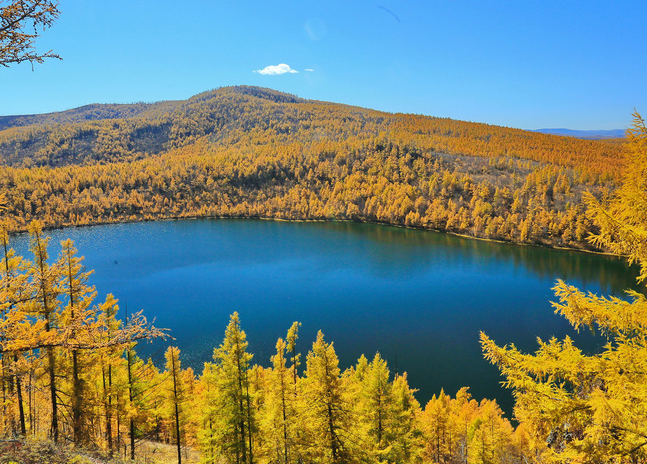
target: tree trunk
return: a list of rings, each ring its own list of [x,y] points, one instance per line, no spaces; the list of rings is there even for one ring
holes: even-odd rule
[[[181,440],[180,436],[179,413],[178,397],[177,388],[177,383],[176,372],[175,359],[172,353],[171,358],[172,362],[173,384],[174,401],[175,409],[176,435],[177,446],[178,464],[181,464]]]
[[[50,394],[52,410],[51,427],[51,433],[54,443],[57,444],[59,436],[58,416],[57,399],[57,394],[55,380],[55,362],[53,348],[47,348],[48,367],[48,371],[50,383]]]
[[[129,399],[132,406],[133,403],[134,394],[133,390],[132,367],[132,356],[131,351],[129,348],[127,351],[128,383],[129,383]],[[130,456],[133,461],[135,458],[135,427],[134,418],[130,417],[130,445],[131,447]]]
[[[26,435],[26,429],[24,408],[21,381],[17,372],[15,375],[18,403],[21,434],[24,438]],[[17,354],[14,354],[14,364],[18,364],[18,358]]]

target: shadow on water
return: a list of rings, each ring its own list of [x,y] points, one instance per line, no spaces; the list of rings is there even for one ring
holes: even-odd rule
[[[338,222],[336,223],[323,223],[319,226],[341,234],[356,235],[382,245],[381,252],[388,254],[374,257],[376,265],[384,264],[386,270],[393,269],[393,258],[401,259],[402,265],[399,271],[427,265],[433,260],[442,259],[449,263],[461,261],[463,256],[468,255],[476,262],[489,263],[493,261],[508,262],[516,268],[525,269],[541,279],[554,279],[559,278],[567,282],[581,282],[585,288],[594,287],[603,295],[620,295],[629,288],[643,293],[645,288],[634,284],[638,273],[637,266],[628,266],[624,259],[614,256],[570,250],[563,250],[534,246],[528,246],[469,238],[439,232],[360,223]],[[409,252],[418,249],[420,253]]]

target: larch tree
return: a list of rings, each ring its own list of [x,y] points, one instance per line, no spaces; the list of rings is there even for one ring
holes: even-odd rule
[[[49,388],[51,407],[51,422],[50,433],[55,443],[58,441],[59,435],[59,397],[57,385],[57,366],[55,352],[55,341],[58,337],[57,327],[60,310],[57,300],[62,292],[60,285],[62,270],[59,262],[52,264],[48,263],[49,255],[47,250],[49,239],[43,235],[41,223],[35,221],[30,226],[30,248],[35,258],[29,272],[30,278],[35,290],[35,297],[31,302],[30,313],[38,316],[43,321],[44,331],[39,333],[35,331],[35,335],[41,335],[45,345],[46,369],[49,380],[48,390]],[[36,346],[40,343],[36,340]]]
[[[179,349],[175,347],[169,347],[165,353],[167,377],[167,402],[171,407],[174,425],[174,431],[176,439],[177,453],[178,464],[181,464],[182,457],[181,450],[181,422],[180,415],[184,413],[182,406],[185,400],[185,396],[182,379],[181,366],[179,356]]]
[[[494,400],[488,400],[484,399],[479,406],[477,419],[472,422],[468,434],[468,438],[470,445],[468,455],[468,464],[483,464],[504,463],[509,451],[513,434],[513,429],[510,423],[502,417],[503,413]]]
[[[396,375],[392,383],[392,392],[394,403],[392,410],[393,417],[388,430],[388,438],[391,449],[386,455],[388,461],[393,462],[414,462],[418,460],[422,450],[422,433],[418,424],[417,416],[421,406],[415,398],[414,394],[416,390],[410,388],[406,372],[401,375]]]
[[[90,287],[87,282],[93,271],[86,271],[82,264],[82,258],[77,256],[77,251],[72,241],[68,239],[61,243],[62,249],[59,261],[61,272],[59,284],[63,295],[67,303],[61,314],[61,323],[65,328],[67,339],[79,345],[78,341],[84,337],[83,331],[88,330],[91,324],[93,330],[96,326],[96,317],[95,310],[91,306],[96,294],[94,287]],[[88,442],[87,429],[84,424],[84,410],[85,386],[84,371],[81,351],[75,346],[70,349],[72,368],[72,389],[71,400],[73,439],[76,444],[84,444]]]
[[[16,0],[7,2],[3,0],[0,4],[0,66],[8,67],[10,65],[27,61],[31,63],[42,63],[45,58],[61,58],[51,51],[43,52],[35,52],[35,41],[39,36],[41,30],[45,30],[51,26],[59,16],[58,1],[46,0]]]
[[[110,367],[130,343],[143,338],[165,337],[165,332],[150,325],[140,312],[136,314],[123,326],[116,320],[117,302],[112,295],[108,295],[104,303],[92,304],[97,292],[87,284],[90,273],[84,269],[72,241],[63,241],[61,256],[53,263],[49,263],[48,242],[38,222],[30,225],[30,247],[34,257],[32,262],[25,261],[8,248],[6,232],[0,235],[4,254],[0,269],[0,350],[3,372],[3,405],[11,406],[8,416],[13,424],[16,406],[20,434],[26,435],[28,414],[30,432],[35,435],[45,421],[49,421],[49,434],[56,441],[70,429],[76,444],[95,442],[94,434],[99,430],[100,416],[97,406],[104,398],[106,423],[111,425],[110,409],[112,390],[109,367],[107,380],[100,389],[98,379],[106,379],[101,361],[108,358]],[[23,397],[23,386],[27,391],[27,415]],[[51,405],[50,414],[45,413],[44,405]],[[109,432],[108,443],[112,436]]]
[[[367,358],[360,358],[356,371],[360,385],[359,397],[357,403],[359,411],[360,420],[364,426],[366,437],[363,441],[370,446],[373,459],[380,461],[386,460],[388,452],[391,448],[390,437],[391,424],[394,419],[393,415],[394,401],[392,393],[392,385],[389,379],[390,373],[385,360],[377,353],[371,363],[365,364]]]
[[[115,390],[113,383],[116,368],[120,363],[123,350],[123,346],[112,346],[98,350],[98,360],[101,370],[101,393],[100,397],[103,405],[103,412],[105,424],[105,438],[110,456],[114,452],[113,429],[114,416]],[[117,318],[118,307],[115,300],[113,304],[112,299],[108,298],[107,301],[99,315],[101,325],[104,329],[104,336],[108,340],[119,330],[121,323]]]
[[[296,420],[295,401],[291,386],[292,376],[286,365],[285,351],[286,347],[285,341],[279,338],[276,345],[277,353],[272,358],[273,367],[269,374],[266,398],[264,419],[262,423],[262,429],[266,438],[266,454],[272,457],[273,461],[287,464],[294,461],[291,457],[292,455]]]
[[[295,396],[297,396],[297,389],[298,369],[300,365],[300,355],[297,350],[297,346],[298,332],[301,323],[295,321],[292,325],[288,331],[287,336],[287,344],[286,349],[289,354],[290,352],[292,367],[292,372],[294,391]]]
[[[316,340],[307,356],[305,373],[303,381],[303,400],[307,406],[303,414],[302,423],[306,429],[304,432],[307,436],[307,461],[318,463],[329,463],[338,464],[352,461],[352,444],[349,436],[350,420],[349,414],[350,406],[347,402],[340,376],[339,362],[332,343],[325,343],[323,332],[319,331]]]
[[[445,464],[450,462],[459,455],[460,439],[466,440],[466,435],[461,437],[461,424],[458,413],[460,405],[459,401],[450,397],[442,389],[438,396],[434,395],[428,402],[420,415],[419,420],[423,432],[424,442],[423,458],[439,464]]]
[[[514,390],[516,418],[527,428],[531,437],[548,445],[541,457],[552,462],[644,462],[647,457],[647,300],[642,292],[628,291],[628,300],[612,297],[603,297],[584,292],[559,280],[554,290],[560,302],[554,303],[555,311],[564,316],[576,329],[589,328],[606,337],[607,342],[596,355],[587,355],[575,346],[572,339],[539,341],[539,349],[534,355],[522,353],[514,345],[498,346],[486,334],[481,334],[481,342],[487,359],[496,364],[506,378],[506,385]],[[628,132],[628,155],[623,183],[611,199],[600,202],[589,199],[589,213],[600,227],[600,233],[592,237],[592,241],[626,257],[640,266],[639,282],[647,279],[647,129],[642,118],[636,113],[633,126]]]
[[[226,462],[240,464],[254,464],[254,436],[257,432],[257,419],[251,406],[249,373],[252,355],[246,351],[248,344],[245,333],[241,328],[238,313],[234,312],[227,327],[224,340],[220,346],[214,350],[214,365],[206,364],[203,382],[206,391],[207,415],[203,421],[208,424],[208,433],[203,434],[203,450],[211,452],[204,458],[209,462],[217,462],[219,458],[224,458]]]
[[[24,305],[31,297],[28,288],[27,276],[25,272],[26,262],[22,257],[16,255],[13,249],[9,249],[9,238],[5,228],[0,228],[0,243],[4,255],[0,268],[0,345],[5,341],[11,340],[15,335],[14,330],[30,325],[27,316],[24,312],[17,310],[18,307]],[[23,397],[22,373],[19,364],[19,359],[21,355],[17,352],[2,352],[1,357],[1,366],[0,381],[2,385],[2,416],[3,420],[9,419],[13,424],[15,415],[12,406],[17,403],[20,428],[20,433],[23,437],[26,433],[25,415]],[[13,397],[14,391],[16,395],[15,402]],[[6,423],[0,425],[6,427]]]

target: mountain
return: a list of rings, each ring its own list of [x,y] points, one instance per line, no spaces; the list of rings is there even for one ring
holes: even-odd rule
[[[625,130],[621,129],[607,130],[575,130],[560,128],[554,129],[538,129],[533,131],[536,132],[555,135],[575,137],[577,138],[595,140],[606,139],[625,138]]]
[[[402,114],[393,114],[340,104],[307,100],[270,89],[246,86],[222,88],[202,93],[183,101],[125,104],[94,104],[58,113],[0,117],[0,163],[7,165],[43,166],[132,161],[191,144],[202,138],[215,146],[228,146],[245,140],[255,143],[263,141],[311,143],[316,140],[342,142],[351,139],[374,139],[382,134],[405,137],[425,149],[453,155],[467,155],[483,157],[512,157],[550,162],[569,167],[580,167],[597,172],[615,172],[614,164],[618,158],[618,149],[595,142],[561,138],[529,131],[441,118]]]
[[[0,116],[0,131],[8,128],[32,125],[70,124],[111,119],[128,119],[139,118],[151,120],[170,114],[183,104],[190,102],[194,103],[215,97],[214,92],[205,92],[191,98],[188,102],[176,101],[165,101],[153,103],[145,103],[141,102],[130,104],[92,104],[64,111],[37,115]],[[275,102],[291,102],[304,101],[293,96],[268,89],[241,86],[230,89],[234,92],[249,95]]]
[[[308,100],[270,89],[242,86],[209,90],[186,100],[126,105],[91,105],[54,114],[0,117],[0,201],[6,198],[5,225],[11,230],[24,230],[33,218],[51,227],[186,217],[257,217],[302,220],[354,220],[424,228],[515,242],[583,248],[591,248],[585,237],[594,229],[585,213],[584,192],[599,196],[613,188],[622,171],[623,146],[615,141],[586,140],[490,125],[417,115],[388,113],[336,103]]]

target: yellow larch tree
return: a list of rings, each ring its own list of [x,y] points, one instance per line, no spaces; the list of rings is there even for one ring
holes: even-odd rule
[[[607,342],[596,355],[587,355],[575,346],[572,339],[539,341],[539,350],[533,355],[520,352],[514,345],[498,346],[486,334],[481,334],[481,342],[487,359],[498,365],[506,379],[505,384],[514,390],[516,417],[527,430],[535,445],[535,461],[583,463],[595,462],[624,463],[644,462],[647,458],[647,300],[644,294],[634,291],[627,291],[628,299],[588,294],[559,280],[554,290],[559,301],[554,304],[556,312],[564,316],[576,329],[588,328],[606,337]],[[601,228],[590,240],[626,257],[640,266],[639,282],[647,279],[647,129],[643,120],[636,112],[633,126],[628,132],[628,155],[623,183],[611,199],[599,202],[589,198],[589,213]],[[545,442],[545,449],[541,449],[540,442]]]

